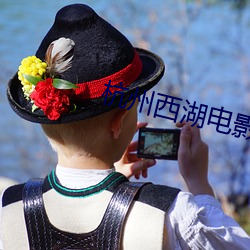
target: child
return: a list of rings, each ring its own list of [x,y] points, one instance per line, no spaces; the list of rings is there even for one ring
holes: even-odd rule
[[[139,159],[133,154],[136,148],[136,143],[130,143],[136,130],[147,124],[143,123],[137,124],[137,96],[154,86],[160,79],[164,70],[164,65],[161,59],[152,53],[141,49],[134,49],[124,36],[101,18],[90,8],[85,5],[77,4],[64,7],[58,13],[54,24],[42,42],[35,56],[23,61],[18,74],[9,82],[8,95],[11,106],[17,114],[30,121],[40,123],[52,146],[58,155],[58,165],[44,180],[37,179],[24,184],[11,187],[4,192],[2,200],[1,229],[1,237],[4,249],[163,249],[249,249],[250,239],[234,220],[224,214],[219,204],[213,196],[213,191],[207,180],[208,160],[208,149],[206,144],[202,142],[198,128],[186,123],[177,125],[182,128],[178,158],[180,171],[191,193],[181,192],[177,189],[160,185],[130,183],[119,171],[129,177],[133,175],[137,177],[142,173],[145,178],[147,168],[154,165],[156,161]]]

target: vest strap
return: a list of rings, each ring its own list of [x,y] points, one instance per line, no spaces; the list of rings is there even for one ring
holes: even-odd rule
[[[126,216],[133,200],[140,188],[145,185],[150,183],[134,182],[125,182],[120,184],[114,194],[108,206],[101,224],[100,227],[100,245],[101,249],[105,249],[109,250],[114,249],[120,249],[121,241],[121,237]]]
[[[45,215],[45,210],[43,202],[42,193],[42,187],[44,180],[39,178],[33,178],[28,181],[25,185],[23,191],[23,195],[24,213],[27,231],[29,240],[30,248],[31,250],[35,250],[52,249],[51,240],[51,234],[47,227],[45,218],[44,213]]]

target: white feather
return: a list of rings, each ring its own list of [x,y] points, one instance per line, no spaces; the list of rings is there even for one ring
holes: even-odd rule
[[[48,48],[46,54],[45,59],[48,65],[48,72],[50,75],[59,74],[65,71],[71,67],[72,59],[73,59],[73,55],[67,58],[66,55],[74,48],[75,44],[75,43],[72,39],[62,37],[57,40],[53,41]]]
[[[59,54],[59,58],[61,58],[67,54],[74,46],[75,45],[74,41],[68,38],[65,38],[63,37],[56,40],[51,43],[53,46],[52,52],[51,55],[53,57]]]

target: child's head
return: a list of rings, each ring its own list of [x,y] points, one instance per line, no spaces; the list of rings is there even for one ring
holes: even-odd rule
[[[10,105],[16,113],[26,120],[42,124],[44,131],[49,137],[54,148],[63,147],[67,143],[71,148],[83,153],[94,152],[93,145],[97,146],[99,141],[106,142],[113,137],[115,146],[117,140],[122,141],[121,146],[117,145],[118,151],[126,144],[135,128],[134,122],[130,125],[128,117],[135,117],[134,108],[128,111],[117,108],[124,103],[132,103],[138,96],[143,94],[157,83],[164,73],[164,63],[158,56],[144,49],[134,48],[125,36],[95,13],[91,8],[83,4],[73,4],[63,8],[57,13],[54,24],[46,35],[38,49],[35,56],[25,58],[22,62],[18,72],[9,83],[7,92]],[[122,123],[124,130],[118,130]],[[113,117],[120,117],[120,120]],[[115,123],[116,119],[120,121]]]
[[[117,108],[103,114],[84,120],[63,124],[42,124],[42,127],[53,149],[58,153],[63,154],[67,157],[80,156],[100,156],[96,154],[103,154],[108,153],[113,156],[113,162],[117,161],[125,150],[132,138],[136,130],[137,118],[137,101],[130,110]]]

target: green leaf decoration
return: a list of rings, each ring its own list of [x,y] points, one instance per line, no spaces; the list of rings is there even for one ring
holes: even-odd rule
[[[29,82],[33,85],[36,86],[39,81],[44,80],[42,78],[29,75],[25,74],[23,74],[23,77]]]
[[[75,89],[79,87],[74,84],[68,81],[61,79],[56,78],[54,79],[53,80],[53,86],[58,89]]]

